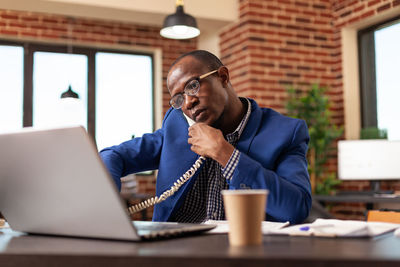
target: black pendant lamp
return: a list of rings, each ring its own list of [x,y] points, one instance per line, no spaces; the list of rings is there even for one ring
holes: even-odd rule
[[[62,100],[64,98],[72,98],[79,99],[79,95],[75,92],[72,90],[71,85],[69,85],[68,90],[62,93],[61,96]]]
[[[183,7],[184,5],[183,0],[176,0],[176,11],[174,14],[167,16],[164,22],[163,27],[160,32],[160,35],[166,38],[175,39],[188,39],[196,37],[201,33],[197,26],[197,23],[194,17],[190,15],[185,13]]]

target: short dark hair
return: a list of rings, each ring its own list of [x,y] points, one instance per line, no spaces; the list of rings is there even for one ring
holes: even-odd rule
[[[190,56],[194,58],[204,64],[210,71],[215,70],[224,65],[217,56],[205,50],[195,50],[184,54],[180,56],[174,61],[170,67],[170,71],[171,70],[173,66],[177,64],[180,60],[188,56]]]

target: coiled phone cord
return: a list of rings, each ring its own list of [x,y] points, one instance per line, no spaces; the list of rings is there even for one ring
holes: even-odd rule
[[[140,211],[159,203],[165,200],[172,195],[195,174],[205,159],[203,156],[200,156],[195,162],[190,169],[179,178],[171,187],[171,188],[165,191],[158,197],[156,196],[146,200],[138,204],[129,207],[128,209],[131,215],[132,214],[133,214]]]

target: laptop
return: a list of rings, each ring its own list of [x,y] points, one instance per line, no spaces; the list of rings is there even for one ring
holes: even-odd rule
[[[63,128],[40,130],[27,128],[15,133],[0,134],[0,211],[5,217],[13,230],[36,234],[57,235],[134,241],[202,232],[212,229],[214,225],[134,221],[130,220],[127,209],[114,183],[100,158],[93,142],[83,127],[69,127]]]

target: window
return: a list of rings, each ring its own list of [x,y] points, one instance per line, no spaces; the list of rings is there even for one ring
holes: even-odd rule
[[[400,140],[400,127],[399,123],[400,113],[400,107],[399,103],[400,97],[400,34],[400,20],[395,24],[375,31],[376,79],[377,105],[377,116],[378,128],[388,130],[388,138],[391,139]]]
[[[23,59],[24,51],[22,47],[0,45],[0,119],[0,133],[20,129],[23,125]]]
[[[400,54],[400,19],[398,18],[369,28],[359,32],[359,47],[360,69],[361,93],[361,106],[362,128],[374,127],[387,130],[388,140],[400,140],[400,125],[397,120],[400,116],[400,105],[397,103],[400,98],[400,74],[399,70]]]
[[[87,72],[87,65],[88,60],[86,55],[78,55],[61,53],[47,52],[35,52],[33,63],[33,126],[38,127],[66,126],[79,124],[87,128],[87,97],[88,93]],[[79,101],[70,101],[66,99],[61,100],[60,95],[70,87],[79,95]],[[73,104],[77,102],[78,106]]]
[[[28,43],[12,43],[4,41],[0,43],[0,111],[0,132],[18,129],[24,126],[47,127],[81,124],[86,128],[91,136],[95,137],[99,149],[120,143],[129,139],[154,130],[153,69],[153,58],[151,54],[137,54],[126,51],[119,51],[90,48],[57,46]],[[61,94],[67,90],[69,86],[79,95],[79,104],[66,101],[60,99]]]
[[[97,145],[99,149],[109,146],[114,145],[131,138],[141,136],[145,133],[152,132],[153,128],[152,89],[152,73],[152,66],[151,57],[142,55],[135,55],[99,52],[96,56],[96,135]]]

